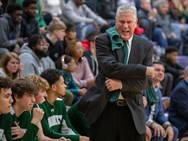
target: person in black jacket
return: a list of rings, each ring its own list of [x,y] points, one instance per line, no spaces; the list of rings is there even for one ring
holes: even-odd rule
[[[5,53],[9,51],[19,52],[19,50],[21,46],[24,42],[23,38],[20,38],[20,25],[22,18],[23,11],[22,10],[22,6],[21,6],[18,4],[10,4],[7,8],[7,13],[3,14],[0,19],[0,53],[0,57]]]
[[[147,88],[148,84],[148,78],[154,78],[154,69],[152,66],[152,59],[153,47],[151,43],[145,39],[134,34],[134,30],[137,24],[137,12],[135,6],[129,3],[127,3],[117,8],[116,19],[116,23],[114,27],[107,29],[105,33],[98,35],[96,39],[96,46],[97,58],[99,66],[99,72],[96,78],[95,82],[86,93],[80,100],[78,104],[78,110],[84,113],[85,117],[89,121],[91,129],[90,140],[95,141],[145,141],[145,114],[143,100],[143,90]]]
[[[37,1],[35,0],[24,0],[23,3],[23,18],[21,24],[21,37],[24,37],[25,39],[26,41],[26,39],[31,37],[32,35],[39,34],[39,27],[38,22],[35,18],[37,13]]]
[[[171,73],[173,76],[173,83],[172,90],[178,82],[180,77],[183,73],[183,69],[185,68],[181,67],[178,63],[177,65],[178,49],[175,47],[171,46],[167,48],[165,54],[164,62],[165,66],[165,72]]]

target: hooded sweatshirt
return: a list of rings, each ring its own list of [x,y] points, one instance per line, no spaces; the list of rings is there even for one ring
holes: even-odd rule
[[[54,62],[48,57],[44,57],[40,59],[31,48],[29,48],[27,43],[23,45],[20,51],[20,55],[19,56],[21,64],[25,65],[24,66],[23,73],[22,71],[23,75],[23,76],[27,76],[33,74],[40,75],[45,69],[50,68],[55,68]]]
[[[1,48],[6,48],[10,50],[12,50],[15,46],[17,42],[17,40],[20,36],[20,24],[19,24],[15,26],[12,21],[11,17],[6,13],[0,18],[0,45]]]

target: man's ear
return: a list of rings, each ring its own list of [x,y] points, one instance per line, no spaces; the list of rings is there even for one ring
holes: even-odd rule
[[[20,98],[19,98],[17,94],[14,95],[15,102],[19,101]]]
[[[52,84],[51,87],[54,92],[56,89],[56,85],[54,84]]]
[[[165,53],[165,57],[168,59],[170,55],[169,54],[168,52],[166,55]]]

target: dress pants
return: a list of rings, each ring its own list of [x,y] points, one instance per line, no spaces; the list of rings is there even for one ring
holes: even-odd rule
[[[91,125],[91,130],[90,141],[145,141],[145,134],[140,135],[137,131],[134,124],[131,112],[129,109],[127,105],[123,106],[117,106],[117,104],[115,103],[108,102],[103,112],[99,118],[98,117],[97,121],[92,124]]]

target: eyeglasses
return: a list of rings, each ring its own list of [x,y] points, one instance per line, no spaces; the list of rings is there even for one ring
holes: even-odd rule
[[[48,47],[49,47],[49,43],[46,43],[45,46]]]

